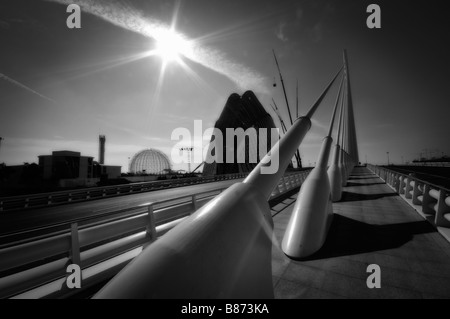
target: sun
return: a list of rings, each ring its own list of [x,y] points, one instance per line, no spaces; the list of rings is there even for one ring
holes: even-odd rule
[[[161,57],[164,63],[174,62],[175,61],[180,62],[181,57],[185,56],[189,57],[192,53],[192,46],[191,42],[187,40],[177,33],[172,29],[167,29],[165,30],[161,30],[155,38],[156,40],[155,54]]]

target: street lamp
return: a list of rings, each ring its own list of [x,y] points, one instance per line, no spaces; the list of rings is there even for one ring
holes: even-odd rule
[[[389,166],[390,165],[389,160],[389,152],[387,152],[387,166]]]

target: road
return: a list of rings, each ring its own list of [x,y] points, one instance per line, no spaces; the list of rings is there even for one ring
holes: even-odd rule
[[[147,203],[175,198],[188,195],[215,190],[228,187],[235,183],[244,179],[235,179],[211,183],[200,184],[182,187],[172,188],[142,193],[88,201],[58,206],[39,208],[20,211],[2,212],[0,215],[0,236],[7,234],[45,226],[72,220],[78,218],[92,217],[97,215],[101,215],[110,211],[115,211],[143,205]]]

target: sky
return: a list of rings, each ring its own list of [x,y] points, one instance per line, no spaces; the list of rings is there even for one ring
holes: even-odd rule
[[[346,49],[348,53],[360,161],[386,165],[388,151],[390,162],[399,164],[423,156],[450,155],[449,55],[448,48],[448,26],[442,1],[431,0],[417,5],[411,1],[311,0],[181,0],[129,1],[1,0],[0,5],[0,135],[3,139],[0,148],[0,161],[10,165],[37,162],[39,156],[58,150],[71,150],[98,159],[98,134],[106,135],[105,164],[122,166],[122,173],[128,170],[129,158],[142,149],[155,148],[169,154],[178,141],[170,139],[172,132],[181,126],[193,132],[194,120],[202,120],[203,131],[214,126],[229,95],[252,90],[279,126],[278,121],[270,106],[273,97],[288,123],[288,117],[282,89],[272,54],[273,49],[277,54],[292,111],[295,115],[296,85],[298,81],[300,115],[305,114],[342,64],[342,50]],[[299,148],[304,166],[314,165],[323,138],[326,134],[337,90],[336,83],[312,119],[313,126]],[[190,44],[183,54],[169,61],[161,53],[161,44],[170,28],[176,32],[177,41]],[[381,29],[369,29],[366,24],[367,5],[377,3],[381,9]],[[81,28],[69,29],[65,22],[70,15],[66,10],[70,2],[81,6]],[[187,164],[178,164],[174,169],[187,169]],[[195,138],[201,141],[203,137],[197,134]]]

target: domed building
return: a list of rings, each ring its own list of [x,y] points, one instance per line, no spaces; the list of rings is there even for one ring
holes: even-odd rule
[[[158,150],[154,149],[145,149],[135,154],[132,159],[130,165],[130,172],[136,174],[164,174],[166,171],[171,169],[171,164],[169,158],[165,154]]]

